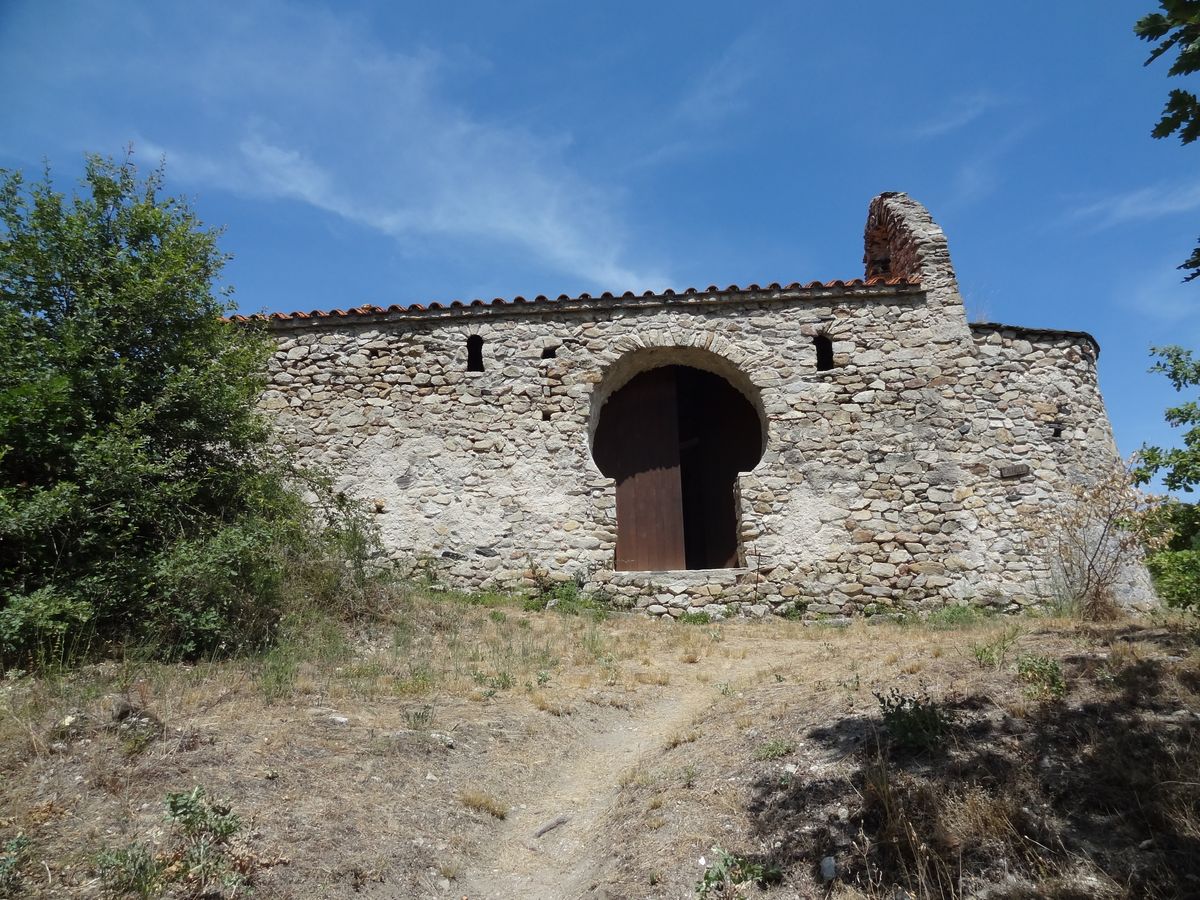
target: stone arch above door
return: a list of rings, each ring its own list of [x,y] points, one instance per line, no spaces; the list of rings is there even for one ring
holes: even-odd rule
[[[682,365],[713,373],[722,377],[744,396],[757,412],[762,426],[764,457],[778,450],[768,422],[787,406],[763,391],[762,384],[773,376],[773,370],[768,366],[753,366],[745,353],[720,336],[708,334],[673,337],[651,333],[621,340],[611,349],[598,354],[602,374],[592,393],[587,435],[588,447],[592,447],[604,404],[610,396],[640,373],[666,365]]]

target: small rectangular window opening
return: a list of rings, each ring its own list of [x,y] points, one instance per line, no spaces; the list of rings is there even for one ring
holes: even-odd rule
[[[548,422],[551,421],[551,412],[547,410],[542,410],[541,415],[542,421]]]
[[[542,349],[541,357],[543,360],[556,358],[557,350],[557,346],[549,346]]]
[[[483,355],[483,340],[481,336],[477,335],[470,335],[467,339],[467,371],[472,372],[484,372]]]
[[[819,334],[814,337],[813,341],[817,358],[816,367],[818,371],[826,371],[831,370],[834,366],[833,346],[831,340],[827,335]]]

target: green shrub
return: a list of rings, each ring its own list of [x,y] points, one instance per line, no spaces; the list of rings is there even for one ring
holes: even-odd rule
[[[434,709],[432,705],[427,704],[406,711],[405,716],[407,727],[411,730],[429,730],[432,726],[434,719]]]
[[[1160,597],[1170,606],[1180,608],[1200,608],[1200,550],[1165,550],[1149,555],[1145,561],[1153,577],[1155,587]]]
[[[23,835],[19,835],[6,841],[3,845],[3,850],[0,854],[0,896],[15,896],[21,888],[21,881],[20,868],[28,854],[29,840]]]
[[[940,747],[952,723],[949,714],[934,700],[925,693],[905,694],[896,686],[886,692],[873,692],[880,706],[885,729],[893,745],[903,750],[926,751]]]
[[[168,818],[174,823],[185,838],[192,840],[209,840],[217,842],[231,838],[241,827],[240,817],[225,807],[213,804],[205,798],[205,790],[198,786],[191,791],[167,794],[166,801]]]
[[[766,863],[756,862],[745,857],[728,853],[717,846],[712,849],[714,859],[707,867],[702,878],[696,885],[695,889],[698,899],[705,900],[715,891],[720,891],[723,896],[727,889],[736,889],[744,885],[755,885],[762,887],[778,883],[782,878],[782,872],[777,868]]]
[[[150,643],[159,655],[192,657],[239,650],[266,642],[290,596],[312,594],[353,614],[369,596],[365,565],[373,537],[365,515],[321,478],[300,468],[276,446],[267,417],[256,407],[273,343],[265,333],[224,321],[229,291],[217,282],[225,258],[216,247],[217,232],[204,226],[183,201],[160,196],[164,175],[158,170],[142,180],[131,162],[88,158],[82,192],[68,199],[46,180],[27,186],[20,174],[0,170],[0,345],[6,354],[0,372],[0,668],[32,665],[131,642]]]
[[[926,621],[927,626],[936,630],[950,630],[968,627],[980,621],[984,617],[976,607],[964,604],[943,607],[930,613]]]
[[[783,618],[794,621],[802,621],[807,613],[808,605],[807,600],[795,603],[786,610],[782,615]]]
[[[106,849],[97,855],[96,862],[104,888],[113,896],[157,897],[173,885],[187,885],[181,896],[198,897],[217,897],[238,895],[249,885],[244,865],[236,865],[229,852],[229,843],[241,829],[241,818],[226,807],[208,800],[202,787],[197,786],[192,791],[168,794],[166,798],[167,818],[171,825],[167,845],[157,853],[144,843],[134,842],[123,848]]]
[[[682,624],[699,625],[710,624],[712,620],[708,612],[686,612],[679,616],[676,621]]]
[[[68,642],[72,645],[90,643],[90,629],[94,612],[93,605],[85,600],[65,594],[54,585],[43,585],[27,593],[17,594],[11,593],[4,596],[4,605],[0,610],[0,660],[9,665],[16,661],[14,651],[24,648],[31,656],[24,661],[32,668],[39,667],[48,654],[57,657],[74,654],[68,651]]]
[[[123,848],[107,849],[98,854],[96,861],[102,883],[110,894],[117,897],[127,897],[152,898],[160,895],[166,880],[166,864],[156,856],[149,846],[138,841]]]
[[[768,761],[778,759],[788,755],[794,751],[795,747],[794,743],[779,739],[772,739],[761,745],[754,753],[754,759],[761,761]]]
[[[970,648],[974,657],[980,668],[987,668],[1000,669],[1004,664],[1010,651],[1022,635],[1023,631],[1020,626],[1012,626],[1005,629],[988,641],[972,644]]]
[[[1032,655],[1023,655],[1017,659],[1017,677],[1026,684],[1025,694],[1032,699],[1059,699],[1066,695],[1067,686],[1060,664],[1049,657]]]
[[[583,596],[582,589],[585,575],[579,574],[570,580],[560,581],[553,578],[529,556],[528,561],[530,577],[534,585],[533,593],[523,599],[521,603],[523,610],[534,612],[552,609],[560,614],[584,616],[599,622],[608,616],[610,606],[604,596]]]
[[[595,599],[581,595],[579,584],[573,581],[559,583],[552,591],[546,605],[559,613],[567,615],[583,616],[597,622],[601,621],[608,616],[608,609]]]
[[[491,609],[498,607],[513,605],[515,597],[493,591],[483,591],[464,593],[448,590],[441,593],[447,599],[458,601],[470,606],[477,606]]]

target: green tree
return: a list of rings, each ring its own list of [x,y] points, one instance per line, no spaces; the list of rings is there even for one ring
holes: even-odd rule
[[[1154,512],[1150,526],[1168,538],[1162,549],[1149,554],[1146,559],[1160,596],[1172,606],[1193,607],[1200,604],[1200,508],[1195,504],[1171,501]],[[1171,426],[1184,429],[1181,447],[1164,448],[1146,445],[1141,448],[1134,471],[1135,479],[1143,485],[1158,475],[1169,490],[1191,493],[1200,482],[1200,406],[1194,398],[1166,409],[1165,418]],[[1177,392],[1182,392],[1200,386],[1200,360],[1194,359],[1192,351],[1176,346],[1152,348],[1152,353],[1157,359],[1150,371],[1165,374]]]
[[[255,407],[271,345],[266,335],[224,321],[229,292],[217,284],[225,258],[217,247],[218,232],[204,226],[184,201],[162,196],[162,169],[141,179],[130,157],[119,162],[91,155],[79,191],[69,198],[53,189],[49,174],[29,185],[19,172],[0,171],[0,444],[0,663],[48,647],[64,653],[91,643],[152,640],[165,652],[195,655],[263,639],[275,620],[289,562],[318,529],[292,485],[295,472],[273,447],[268,423]]]
[[[1160,474],[1168,490],[1191,492],[1200,481],[1200,405],[1193,399],[1168,408],[1165,412],[1165,419],[1173,427],[1184,429],[1182,446],[1166,449],[1148,445],[1140,449],[1133,476],[1140,483],[1144,484]],[[1150,353],[1159,360],[1150,367],[1151,372],[1165,374],[1177,393],[1200,385],[1200,361],[1194,359],[1192,351],[1177,346],[1153,347]]]
[[[1160,0],[1161,12],[1148,14],[1135,23],[1134,30],[1138,37],[1153,44],[1153,48],[1145,64],[1149,65],[1168,52],[1176,51],[1175,59],[1168,71],[1168,76],[1190,75],[1200,70],[1200,0]],[[1183,145],[1189,144],[1200,137],[1200,102],[1195,93],[1177,88],[1171,90],[1161,117],[1151,134],[1156,138],[1165,138],[1177,133]],[[1183,280],[1189,281],[1200,277],[1200,244],[1179,268],[1190,273]]]

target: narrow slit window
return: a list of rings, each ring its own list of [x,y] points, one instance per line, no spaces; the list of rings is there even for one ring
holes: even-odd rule
[[[814,345],[816,352],[816,367],[818,371],[827,371],[834,368],[834,364],[833,345],[831,339],[825,335],[819,334],[814,337]]]
[[[557,352],[557,346],[548,346],[542,349],[541,357],[543,360],[556,358]]]
[[[467,371],[472,372],[484,372],[483,355],[483,340],[481,336],[477,335],[470,335],[467,339]]]

